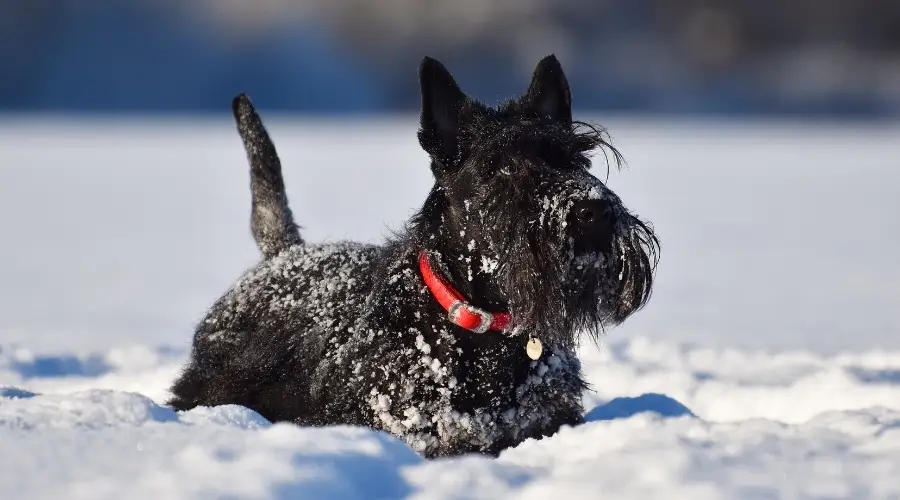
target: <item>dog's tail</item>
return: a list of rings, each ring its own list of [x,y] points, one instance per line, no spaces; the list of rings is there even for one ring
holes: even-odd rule
[[[282,174],[281,165],[274,145],[250,100],[244,93],[233,99],[232,108],[237,125],[251,168],[251,181],[252,203],[251,228],[255,240],[265,259],[271,258],[290,246],[303,243],[289,207]]]

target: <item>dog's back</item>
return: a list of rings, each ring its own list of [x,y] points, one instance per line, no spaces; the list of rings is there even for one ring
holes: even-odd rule
[[[262,262],[245,273],[226,294],[219,299],[197,327],[191,362],[172,390],[174,397],[170,403],[176,409],[227,404],[237,404],[253,408],[270,421],[289,420],[312,425],[320,424],[314,416],[323,414],[328,402],[339,400],[325,390],[331,373],[339,364],[325,358],[336,354],[335,347],[346,344],[363,312],[372,286],[373,263],[380,248],[353,243],[338,243],[327,245],[295,245]],[[359,409],[333,408],[327,412],[342,415],[350,423],[357,423]]]
[[[370,283],[363,278],[342,278],[349,275],[366,277],[374,249],[352,244],[305,246],[289,208],[279,159],[273,142],[248,98],[241,94],[233,100],[232,110],[249,162],[252,199],[251,230],[264,260],[243,275],[228,292],[217,301],[196,329],[190,363],[172,388],[173,398],[169,403],[177,409],[228,404],[239,404],[253,408],[270,420],[296,419],[315,411],[314,392],[321,358],[327,351],[327,342],[336,342],[334,332],[345,331],[346,313],[356,297],[367,295]]]

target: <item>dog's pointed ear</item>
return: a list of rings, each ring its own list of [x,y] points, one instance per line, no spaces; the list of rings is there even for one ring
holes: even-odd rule
[[[567,79],[557,58],[551,54],[540,61],[535,69],[531,83],[525,96],[524,103],[539,115],[564,122],[571,122],[572,118],[570,89]]]
[[[422,106],[420,120],[419,141],[425,151],[444,168],[450,167],[459,157],[459,122],[461,109],[467,101],[467,97],[459,87],[452,76],[441,62],[426,56],[421,62],[419,76],[421,90]]]

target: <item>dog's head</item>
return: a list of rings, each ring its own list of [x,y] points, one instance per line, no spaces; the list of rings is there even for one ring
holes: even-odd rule
[[[443,64],[427,57],[419,68],[422,99],[420,144],[429,155],[436,184],[421,215],[441,238],[436,247],[469,264],[468,281],[484,281],[504,299],[517,324],[535,335],[562,334],[558,341],[574,341],[577,331],[599,334],[604,327],[618,324],[643,306],[649,298],[659,246],[651,227],[632,215],[610,189],[590,172],[589,154],[599,149],[618,164],[622,157],[608,143],[601,128],[572,120],[570,90],[558,60],[551,55],[539,62],[525,95],[492,109],[463,93]]]

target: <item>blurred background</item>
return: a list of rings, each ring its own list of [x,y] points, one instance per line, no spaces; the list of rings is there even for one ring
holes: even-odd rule
[[[247,229],[250,203],[245,156],[230,116],[230,100],[245,91],[262,111],[283,162],[290,203],[308,241],[347,239],[380,242],[418,207],[433,181],[416,137],[419,92],[416,72],[424,54],[443,60],[465,91],[491,104],[524,91],[539,58],[556,53],[572,86],[576,117],[606,126],[629,167],[604,179],[636,213],[653,223],[663,244],[653,300],[647,308],[612,334],[755,348],[854,349],[900,347],[900,195],[900,119],[900,0],[0,0],[0,239],[0,346],[20,343],[35,349],[99,349],[132,344],[188,347],[194,321],[259,256]]]
[[[262,107],[305,113],[358,113],[414,111],[418,104],[416,69],[423,54],[441,58],[469,93],[488,101],[497,101],[524,87],[537,60],[553,51],[561,59],[574,91],[576,109],[632,113],[711,115],[774,115],[882,118],[900,115],[900,1],[891,0],[454,0],[0,0],[0,111],[73,113],[170,112],[181,113],[224,112],[233,94],[247,90]]]

